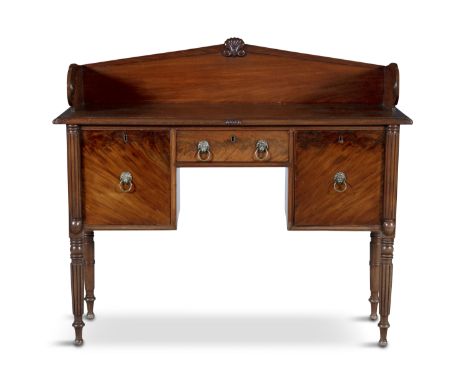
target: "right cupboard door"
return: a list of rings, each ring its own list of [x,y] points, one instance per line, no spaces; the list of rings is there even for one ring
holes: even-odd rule
[[[383,128],[372,130],[332,130],[310,131],[296,131],[295,136],[294,226],[301,227],[363,227],[375,226],[381,224],[384,165],[384,151],[385,137]]]

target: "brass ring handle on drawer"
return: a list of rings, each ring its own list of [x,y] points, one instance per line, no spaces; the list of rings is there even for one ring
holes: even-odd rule
[[[131,192],[133,188],[133,179],[132,175],[129,171],[125,171],[121,173],[120,178],[120,184],[119,182],[120,190],[121,192],[126,193]]]
[[[256,149],[254,153],[254,156],[256,160],[261,161],[265,161],[270,159],[269,146],[267,141],[263,140],[258,140],[256,143]]]
[[[347,178],[345,173],[343,172],[337,172],[334,176],[333,180],[334,182],[334,190],[337,192],[341,192],[339,193],[346,191],[347,187],[347,181],[346,183]]]
[[[211,154],[209,142],[205,140],[203,140],[198,142],[197,149],[197,157],[199,161],[210,161],[212,157],[212,154]]]

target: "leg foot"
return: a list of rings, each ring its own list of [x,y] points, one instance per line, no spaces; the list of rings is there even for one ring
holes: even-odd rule
[[[387,333],[389,325],[385,325],[385,327],[382,327],[383,324],[379,323],[380,329],[380,335],[379,346],[382,347],[386,347],[388,344],[387,337]]]
[[[83,340],[81,339],[75,339],[74,341],[74,345],[77,346],[82,346],[83,344]]]
[[[83,321],[81,316],[75,316],[75,319],[73,324],[71,325],[74,327],[75,331],[75,336],[74,345],[77,346],[81,346],[83,343],[82,332],[84,325]]]
[[[85,317],[89,320],[93,320],[95,317],[94,310],[93,312],[95,298],[91,298],[87,297],[85,299],[87,307],[87,313]]]
[[[371,314],[370,317],[371,320],[374,321],[378,319],[378,315],[376,314]]]

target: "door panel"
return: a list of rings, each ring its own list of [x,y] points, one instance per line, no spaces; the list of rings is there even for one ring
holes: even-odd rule
[[[160,225],[167,226],[171,224],[171,178],[170,155],[170,139],[168,131],[98,131],[84,130],[82,134],[82,158],[83,192],[85,219],[86,225]],[[120,183],[120,177],[123,172],[131,173],[131,182]]]
[[[295,209],[294,222],[295,226],[349,226],[376,225],[380,224],[382,204],[384,160],[384,129],[376,131],[300,131],[295,133],[295,178],[294,203]]]

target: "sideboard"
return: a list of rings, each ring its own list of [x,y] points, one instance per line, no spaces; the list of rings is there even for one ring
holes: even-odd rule
[[[411,124],[411,120],[396,108],[399,95],[399,70],[395,63],[385,66],[323,57],[249,45],[239,38],[229,38],[224,44],[182,51],[82,65],[70,64],[67,80],[68,109],[54,120],[54,124],[66,124],[72,304],[76,345],[82,345],[84,302],[86,302],[88,319],[94,319],[94,230],[176,229],[178,210],[178,168],[183,167],[232,166],[285,167],[287,174],[287,228],[291,230],[325,230],[370,231],[370,319],[379,321],[381,347],[387,345],[392,284],[392,266],[396,220],[399,133],[400,125]]]

